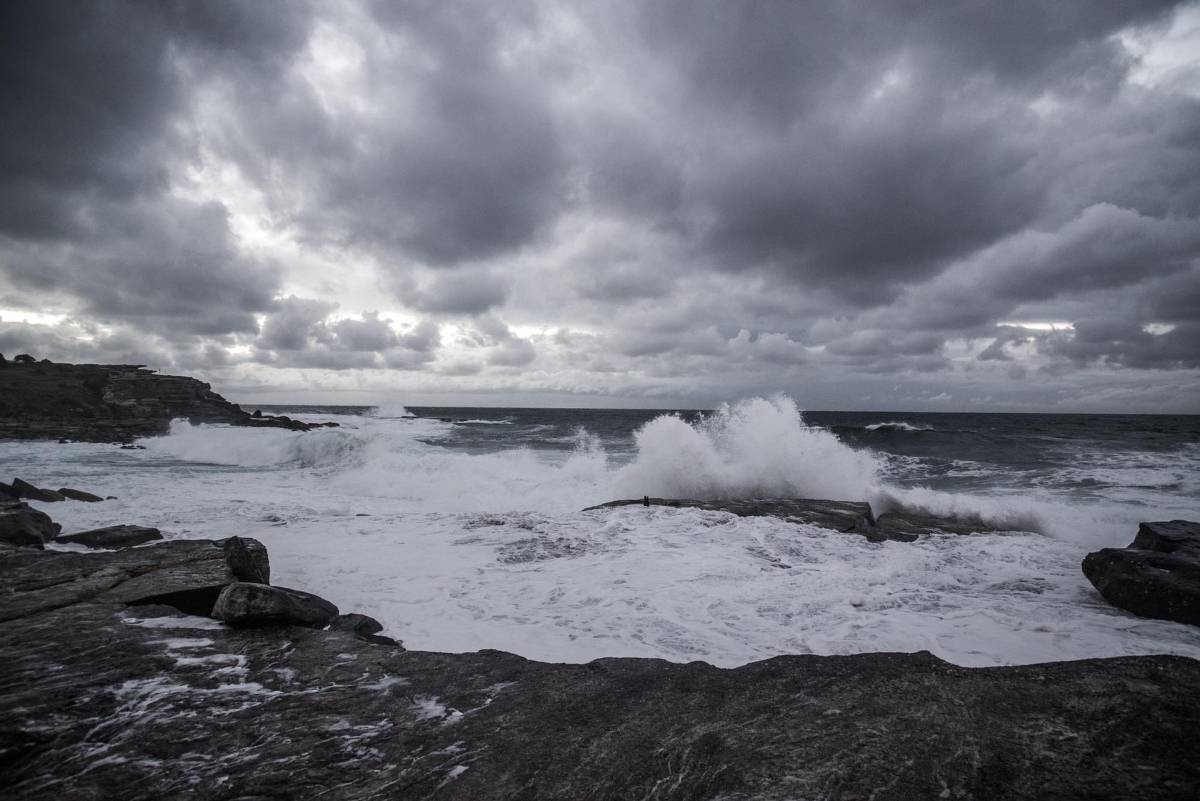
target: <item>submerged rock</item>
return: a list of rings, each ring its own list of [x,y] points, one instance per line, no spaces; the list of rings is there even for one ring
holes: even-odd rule
[[[94,548],[116,548],[132,546],[163,539],[160,530],[156,528],[133,525],[115,525],[58,537],[56,541],[83,545]]]
[[[318,596],[303,591],[257,583],[238,582],[229,585],[222,590],[211,610],[212,617],[230,624],[244,626],[275,625],[297,625],[323,629],[336,619],[340,611],[335,605]]]
[[[101,502],[105,499],[100,496],[88,492],[70,488],[61,488],[57,491],[66,498],[73,500],[87,502]]]
[[[1176,520],[1175,521],[1142,523],[1133,542],[1127,548],[1108,548],[1088,554],[1083,561],[1082,568],[1085,575],[1109,603],[1140,616],[1200,625],[1200,522]]]
[[[740,516],[770,516],[794,523],[810,524],[840,532],[859,534],[877,542],[890,540],[910,542],[925,534],[966,534],[1001,530],[977,517],[938,517],[922,510],[893,509],[875,518],[869,503],[828,500],[780,498],[714,500],[670,499],[645,497],[641,499],[618,500],[586,508],[585,511],[627,506],[652,505],[695,508],[726,512]]]

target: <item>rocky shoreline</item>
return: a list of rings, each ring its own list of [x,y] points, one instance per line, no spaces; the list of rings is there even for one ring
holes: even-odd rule
[[[275,427],[298,431],[309,431],[314,425],[284,417],[249,413],[211,390],[210,385],[190,377],[161,375],[140,365],[60,364],[30,359],[9,361],[0,356],[0,439],[50,439],[74,441],[130,443],[137,438],[165,434],[172,419],[184,419],[192,423],[215,423],[252,427]]]
[[[343,611],[303,589],[273,586],[267,549],[254,538],[167,540],[155,527],[121,524],[66,534],[38,504],[104,501],[83,489],[42,487],[19,478],[0,486],[0,796],[14,799],[185,799],[201,801],[268,799],[723,799],[1193,799],[1200,784],[1200,661],[1175,656],[1139,656],[992,668],[959,668],[926,652],[783,656],[730,669],[652,659],[610,658],[583,664],[543,664],[498,651],[453,654],[411,651],[371,617]],[[171,419],[308,430],[304,422],[247,413],[200,382],[123,365],[57,365],[30,360],[0,364],[0,438],[123,441],[166,431]],[[1088,554],[1083,571],[1109,602],[1140,615],[1200,623],[1200,524],[1173,521],[1143,524],[1131,546]],[[868,503],[799,499],[685,500],[644,497],[601,504],[594,511],[635,504],[692,507],[747,516],[769,516],[882,542],[992,530],[979,518],[937,518],[918,510],[891,509],[877,515]]]
[[[655,799],[930,798],[1192,798],[1200,777],[1200,664],[1185,657],[1143,656],[996,668],[959,668],[924,652],[779,657],[730,669],[649,659],[600,659],[587,664],[544,664],[496,651],[460,654],[407,651],[370,617],[347,613],[302,590],[272,586],[267,550],[253,538],[170,540],[84,552],[0,544],[0,790],[13,799],[334,799],[651,798]],[[786,514],[839,512],[825,501],[761,501]],[[46,517],[55,549],[63,540],[46,514],[17,499],[8,504]]]

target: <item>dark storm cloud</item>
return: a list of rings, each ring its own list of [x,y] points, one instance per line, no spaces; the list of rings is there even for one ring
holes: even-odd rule
[[[1107,102],[1126,74],[1130,59],[1108,36],[1128,24],[1159,19],[1168,3],[936,4],[781,3],[688,3],[644,5],[644,34],[678,66],[678,90],[701,108],[722,139],[699,145],[710,150],[703,171],[693,177],[688,194],[703,231],[702,252],[730,271],[766,268],[810,285],[833,287],[852,301],[869,304],[891,299],[897,285],[936,274],[950,261],[1026,227],[1042,215],[1060,174],[1069,170],[1058,141],[1047,141],[1030,103],[1046,93],[1062,93],[1091,106]]]
[[[301,77],[275,97],[265,96],[252,84],[230,84],[227,102],[241,106],[226,136],[245,170],[258,176],[284,177],[275,200],[310,237],[434,266],[449,266],[509,253],[532,242],[557,215],[565,198],[565,163],[554,117],[539,87],[540,76],[511,61],[504,52],[514,39],[531,34],[536,15],[516,4],[411,2],[372,4],[371,31],[360,39],[362,72],[368,82],[370,110],[327,107],[331,101]]]
[[[196,202],[169,194],[172,170],[192,151],[189,136],[174,123],[189,100],[186,61],[194,58],[208,70],[246,68],[264,82],[304,37],[304,6],[292,5],[284,16],[278,3],[199,4],[191,3],[5,3],[0,10],[0,119],[7,121],[0,142],[0,269],[18,286],[76,297],[89,312],[101,318],[143,318],[147,327],[181,333],[215,334],[256,330],[253,312],[266,308],[278,287],[277,269],[241,254],[230,232],[225,210],[218,202]]]
[[[400,3],[124,2],[3,4],[0,16],[0,270],[19,306],[54,305],[111,327],[91,334],[92,352],[133,353],[114,337],[145,336],[145,349],[180,364],[230,365],[246,358],[277,367],[430,369],[444,375],[538,381],[562,367],[572,392],[626,378],[614,392],[688,392],[686,376],[741,390],[799,379],[805,369],[843,377],[921,374],[933,399],[959,371],[1046,381],[1129,370],[1194,370],[1200,363],[1200,102],[1195,91],[1144,81],[1129,32],[1150,36],[1170,25],[1176,4],[1159,2],[696,2],[551,4],[461,1]],[[407,326],[392,322],[397,305],[423,317]],[[374,306],[370,286],[382,286],[392,297]],[[586,329],[562,338],[527,332]]]

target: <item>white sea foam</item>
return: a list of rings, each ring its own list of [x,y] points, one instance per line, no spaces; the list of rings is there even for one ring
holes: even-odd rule
[[[369,411],[369,416],[380,419],[391,419],[410,418],[414,416],[400,403],[392,401],[385,401],[374,407]]]
[[[354,433],[331,429],[322,429],[310,432],[299,432],[276,428],[248,428],[217,425],[193,425],[180,419],[171,423],[169,436],[146,439],[141,442],[149,455],[172,458],[183,462],[248,467],[291,465],[302,467],[322,467],[345,463],[353,459],[366,441]]]
[[[851,449],[826,430],[807,426],[793,401],[785,397],[756,398],[725,407],[694,425],[674,416],[658,417],[636,432],[637,457],[619,472],[613,485],[617,495],[631,497],[646,495],[681,498],[798,497],[859,500],[877,492],[880,463],[871,453]]]
[[[977,665],[1162,652],[1200,656],[1200,633],[1189,627],[1132,617],[1103,603],[1080,574],[1079,561],[1089,549],[1129,542],[1140,518],[1200,517],[1200,502],[1173,486],[1194,487],[1197,467],[1187,454],[1161,468],[1152,460],[1097,461],[1095,468],[1114,481],[1137,480],[1144,504],[1063,496],[1047,485],[981,495],[889,486],[884,462],[871,452],[852,449],[825,430],[810,428],[790,400],[778,398],[737,403],[694,425],[669,415],[652,420],[636,436],[636,451],[624,464],[609,456],[595,436],[579,431],[569,453],[510,450],[477,455],[432,444],[454,431],[452,425],[422,418],[349,416],[341,429],[306,432],[179,425],[138,452],[88,444],[0,443],[0,462],[41,485],[78,487],[119,498],[102,504],[55,504],[45,509],[70,532],[131,519],[161,528],[168,537],[256,536],[270,548],[274,581],[320,593],[344,609],[370,613],[409,648],[452,650],[500,648],[538,659],[580,661],[602,656],[645,656],[733,665],[781,653],[927,649],[955,663]],[[579,512],[586,505],[644,495],[723,497],[778,495],[857,499],[921,506],[940,513],[978,514],[1036,534],[931,537],[916,543],[871,544],[863,538],[770,519],[658,507]]]

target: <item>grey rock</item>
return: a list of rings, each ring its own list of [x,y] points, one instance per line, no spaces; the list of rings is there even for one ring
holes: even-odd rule
[[[87,502],[101,502],[105,499],[100,496],[88,492],[70,488],[59,488],[58,493],[68,499],[73,500]]]
[[[251,538],[231,537],[222,541],[226,563],[236,580],[264,584],[270,584],[270,568],[268,551],[260,542]]]
[[[383,630],[383,625],[373,618],[359,613],[339,614],[330,624],[330,630],[347,631],[361,635],[371,635],[376,634]]]
[[[864,502],[856,502],[808,499],[786,499],[775,498],[716,500],[650,498],[619,500],[589,507],[585,511],[627,506],[655,505],[681,508],[685,507],[727,512],[740,516],[771,516],[799,523],[808,523],[844,532],[867,533],[873,528],[874,520],[870,505]]]
[[[72,534],[59,536],[56,541],[83,545],[94,548],[118,548],[132,546],[163,539],[160,530],[156,528],[133,525],[115,525]]]
[[[0,620],[13,619],[82,602],[113,604],[166,604],[191,614],[208,615],[222,589],[238,579],[237,560],[231,563],[223,542],[203,540],[170,540],[135,548],[91,553],[20,550],[6,557],[0,567]]]
[[[0,481],[0,501],[7,500],[20,500],[20,496],[16,489],[11,485]]]
[[[59,528],[46,513],[32,508],[24,502],[6,500],[0,504],[0,541],[10,545],[40,549],[48,542],[57,536]]]
[[[920,510],[897,508],[880,514],[876,519],[875,528],[881,539],[904,541],[914,541],[921,535],[933,533],[963,535],[1001,530],[976,516],[939,516]]]
[[[223,589],[212,607],[211,616],[234,626],[293,625],[323,628],[329,625],[340,613],[335,605],[320,597],[303,591],[249,582],[238,582],[229,585]]]
[[[39,488],[19,478],[14,478],[11,485],[20,498],[44,502],[60,502],[66,500],[63,495],[53,490]]]
[[[303,432],[312,427],[300,421],[265,417],[257,419],[211,390],[210,385],[189,377],[157,374],[138,365],[40,364],[32,368],[6,371],[4,384],[0,388],[0,439],[45,439],[102,442],[129,442],[137,438],[167,433],[171,419],[182,418],[194,423],[216,423],[280,427]]]
[[[1142,523],[1134,540],[1127,548],[1107,548],[1087,555],[1082,562],[1083,573],[1109,603],[1140,616],[1200,625],[1200,522],[1176,520],[1172,521]]]
[[[966,534],[1002,530],[976,517],[940,517],[921,510],[897,508],[875,517],[869,504],[865,502],[778,498],[715,500],[650,498],[618,500],[585,509],[585,511],[627,506],[650,505],[697,508],[731,513],[741,516],[769,516],[795,523],[807,523],[840,532],[858,534],[877,542],[889,540],[911,542],[924,534]]]
[[[601,659],[588,664],[546,664],[495,651],[455,654],[403,651],[341,631],[304,628],[212,628],[211,622],[157,607],[129,609],[86,602],[0,624],[0,788],[22,801],[119,797],[128,801],[260,798],[382,799],[657,799],[661,801],[777,799],[1193,799],[1200,777],[1200,662],[1180,657],[1132,657],[985,669],[958,668],[925,653],[779,657],[733,669],[648,659]]]

